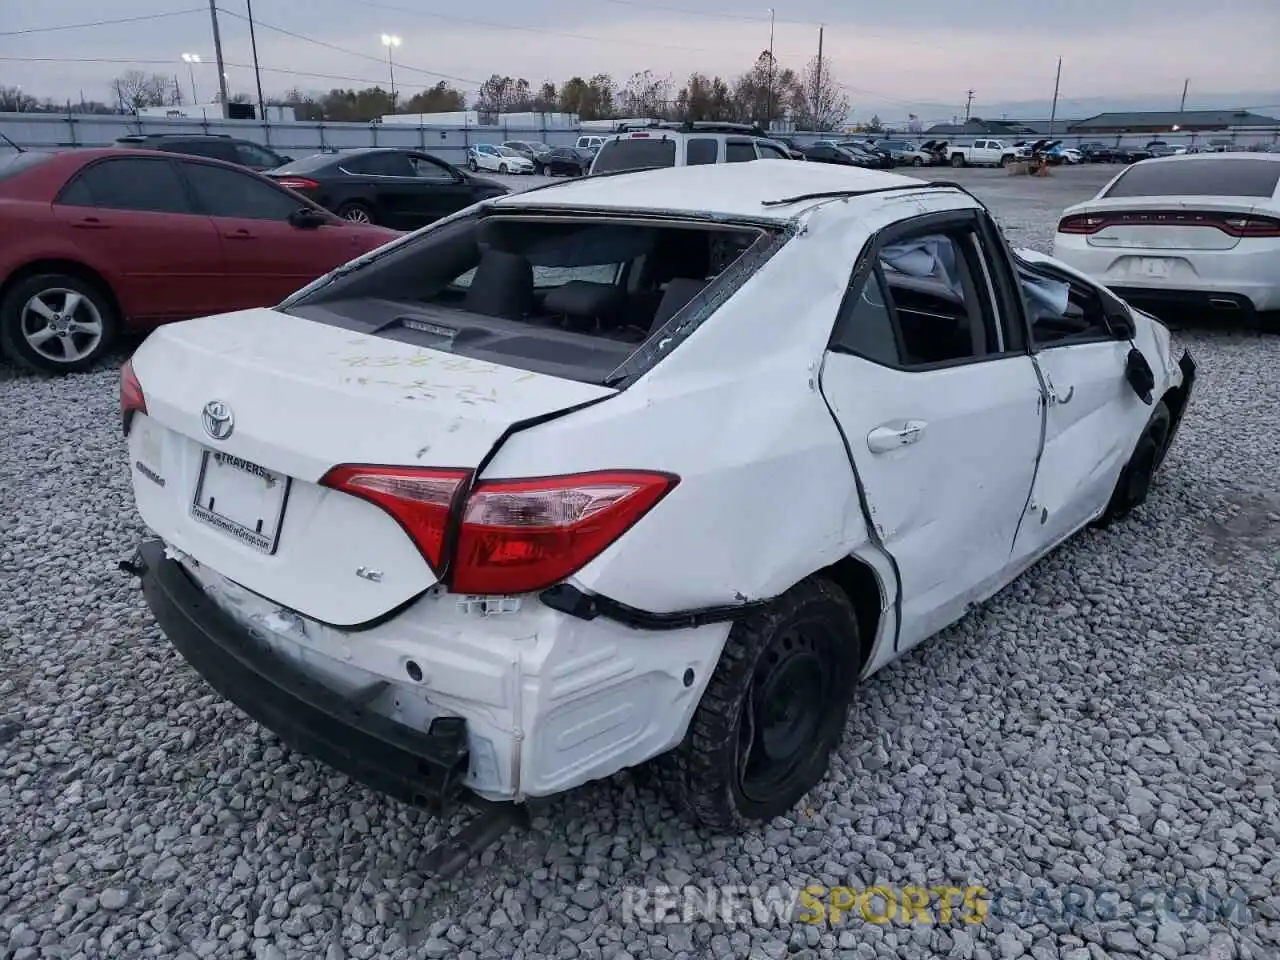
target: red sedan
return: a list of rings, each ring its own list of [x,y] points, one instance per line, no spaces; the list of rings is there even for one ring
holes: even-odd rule
[[[143,332],[165,322],[273,304],[328,271],[401,235],[392,230],[346,222],[262,175],[212,159],[117,149],[83,149],[49,153],[22,152],[0,160],[0,349],[11,359],[41,371],[66,372],[87,369],[122,331]]]

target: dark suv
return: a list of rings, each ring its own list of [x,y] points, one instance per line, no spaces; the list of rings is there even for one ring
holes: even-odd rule
[[[117,138],[115,146],[133,149],[151,149],[222,160],[258,171],[274,169],[292,161],[291,157],[279,154],[266,147],[248,140],[233,138],[228,135],[208,134],[136,134]]]

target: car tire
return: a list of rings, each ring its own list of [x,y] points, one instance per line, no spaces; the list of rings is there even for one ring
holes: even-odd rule
[[[120,318],[110,292],[98,283],[69,274],[47,273],[30,276],[14,284],[0,304],[0,353],[31,370],[44,373],[64,373],[81,372],[91,368],[111,346],[119,332]],[[75,298],[69,319],[64,313],[68,298]],[[51,345],[55,339],[61,345],[56,348]]]
[[[534,175],[541,176],[546,175],[546,167],[541,164],[535,164],[533,170]]]
[[[1151,416],[1129,460],[1121,472],[1111,498],[1106,509],[1095,525],[1104,529],[1127,516],[1146,501],[1155,474],[1162,463],[1171,439],[1172,418],[1168,407],[1161,401],[1156,404]]]
[[[1012,158],[1008,155],[1002,155],[999,163],[1000,167],[1007,167],[1011,161]]]
[[[475,159],[468,159],[468,167],[471,172],[475,173],[479,171],[479,166]]]
[[[950,163],[953,168],[961,168],[965,166],[965,161],[963,155],[959,154],[956,154],[951,157]]]
[[[924,162],[922,158],[918,157],[914,157],[911,164],[915,167],[920,167],[924,166]]]
[[[345,220],[355,223],[374,225],[376,221],[372,211],[366,204],[358,202],[350,202],[340,206],[337,211],[337,215]]]
[[[842,739],[860,668],[859,630],[854,607],[845,593],[827,579],[813,578],[801,582],[775,601],[735,622],[681,744],[656,760],[654,766],[666,794],[682,814],[708,829],[734,833],[791,810],[826,774],[831,754]],[[766,711],[775,714],[768,728],[760,723]],[[766,761],[753,770],[752,757]]]
[[[501,163],[496,171],[500,174],[509,174],[509,169],[505,163]]]

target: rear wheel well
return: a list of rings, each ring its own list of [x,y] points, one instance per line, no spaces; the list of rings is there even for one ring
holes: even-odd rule
[[[869,660],[877,635],[882,615],[883,598],[878,575],[871,566],[852,554],[817,572],[815,576],[829,580],[844,592],[854,607],[859,630],[859,671],[863,668]]]
[[[118,321],[123,324],[124,318],[119,302],[109,283],[95,270],[77,261],[60,259],[42,259],[25,264],[10,274],[0,285],[0,305],[14,286],[30,277],[42,274],[60,273],[78,278],[100,289],[105,296]]]

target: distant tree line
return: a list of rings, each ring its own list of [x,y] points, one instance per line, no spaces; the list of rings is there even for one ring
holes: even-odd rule
[[[310,93],[296,88],[267,102],[292,107],[301,120],[367,121],[386,114],[451,112],[473,109],[493,120],[499,115],[519,112],[572,113],[584,120],[639,117],[675,120],[716,120],[764,123],[782,118],[803,129],[831,130],[845,122],[850,103],[832,74],[830,62],[813,59],[799,72],[781,65],[765,50],[748,70],[733,79],[692,72],[681,86],[670,77],[644,69],[619,84],[611,75],[574,76],[559,84],[549,81],[534,86],[527,79],[495,74],[483,83],[469,106],[467,94],[443,81],[409,96],[395,96],[379,85],[360,89],[333,88],[326,93]],[[131,113],[148,106],[182,106],[185,98],[179,77],[130,69],[113,80],[107,102],[58,103],[50,99],[40,100],[15,87],[0,87],[0,112],[48,112]],[[229,97],[234,102],[253,102],[243,93]]]

